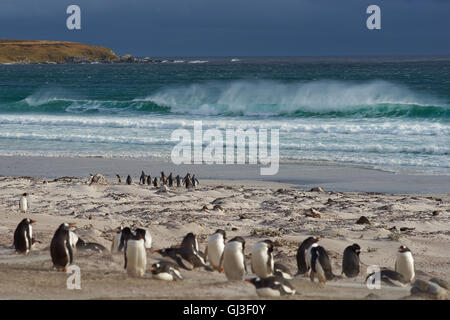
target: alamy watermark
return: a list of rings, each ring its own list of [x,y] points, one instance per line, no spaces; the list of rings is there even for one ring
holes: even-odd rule
[[[71,274],[67,279],[66,283],[67,289],[72,290],[76,289],[77,290],[81,290],[81,271],[79,266],[75,265],[72,265],[68,267],[66,272]]]
[[[184,164],[259,164],[267,167],[260,167],[260,175],[274,175],[278,173],[279,167],[279,129],[270,129],[270,142],[269,137],[268,129],[264,128],[252,128],[242,129],[228,128],[224,130],[214,129],[203,130],[203,125],[202,121],[194,121],[193,133],[186,129],[178,129],[173,131],[171,137],[172,142],[178,142],[172,150],[171,155],[172,162],[177,165]],[[270,153],[267,151],[270,144]]]

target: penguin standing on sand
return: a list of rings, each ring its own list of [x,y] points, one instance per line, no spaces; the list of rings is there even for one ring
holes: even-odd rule
[[[116,174],[116,176],[118,180],[118,184],[121,184],[122,180],[121,182],[121,178],[119,174]]]
[[[180,246],[180,252],[184,259],[188,260],[194,267],[194,268],[199,267],[206,267],[207,269],[211,269],[206,266],[204,255],[199,249],[198,241],[196,235],[191,232],[184,237]]]
[[[20,199],[19,204],[19,210],[25,214],[28,208],[27,193],[23,193]]]
[[[361,250],[360,246],[356,243],[352,245],[347,247],[346,247],[343,254],[342,271],[348,278],[352,278],[357,276],[359,274],[360,270],[360,261],[359,257]]]
[[[32,231],[32,224],[37,221],[26,218],[19,223],[14,233],[14,245],[16,252],[27,255],[31,249],[33,244]]]
[[[310,278],[313,283],[316,275],[320,283],[325,284],[327,280],[330,280],[334,278],[331,265],[330,260],[326,251],[322,246],[316,246],[310,247],[311,253],[311,263],[310,261],[311,269]]]
[[[195,176],[195,174],[193,174],[191,180],[192,180],[192,184],[195,188],[199,183],[199,181]]]
[[[175,179],[177,184],[177,187],[181,187],[181,178],[178,174]]]
[[[213,235],[209,236],[205,254],[206,254],[210,263],[214,270],[220,271],[219,268],[220,261],[225,245],[226,235],[225,231],[221,229],[217,229]]]
[[[154,279],[169,281],[178,280],[183,280],[183,275],[182,277],[181,273],[176,264],[171,262],[171,261],[162,260],[157,263],[153,264],[150,270]]]
[[[409,282],[410,282],[414,279],[415,275],[414,260],[411,252],[410,249],[403,245],[401,245],[398,250],[397,256],[395,264],[395,271],[403,275],[405,279]]]
[[[220,261],[219,270],[223,268],[226,276],[228,280],[243,280],[245,275],[247,271],[247,266],[246,268],[244,249],[245,251],[245,240],[241,237],[237,236],[226,243],[223,254]]]
[[[191,188],[193,186],[192,183],[190,173],[186,173],[188,174],[183,178],[183,183],[186,187],[187,188]]]
[[[145,274],[147,258],[146,254],[145,245],[145,235],[139,230],[137,230],[135,235],[132,235],[130,239],[126,242],[125,246],[124,255],[125,260],[124,267],[129,275],[135,277],[143,277]]]
[[[257,295],[263,297],[271,297],[287,295],[291,295],[295,294],[296,290],[289,281],[281,277],[272,276],[267,278],[261,278],[257,277],[252,279],[246,280],[247,282],[251,283],[255,286]]]
[[[126,181],[127,185],[131,185],[132,181],[131,177],[129,176],[131,175],[128,175]]]
[[[152,183],[152,178],[150,174],[147,176],[147,185],[149,185],[149,187]]]
[[[405,287],[409,282],[409,281],[405,279],[403,275],[395,271],[387,269],[383,269],[378,272],[374,272],[368,275],[365,280],[365,284],[369,283],[374,284],[377,278],[384,283],[390,286],[403,287]]]
[[[267,278],[273,275],[274,271],[273,249],[274,247],[272,240],[264,240],[256,243],[253,247],[251,258],[251,264],[252,272],[261,278]]]
[[[146,176],[143,170],[141,173],[140,180],[139,184],[144,184],[145,186],[146,180]]]
[[[317,245],[317,242],[321,239],[318,237],[309,237],[303,241],[299,247],[297,253],[296,258],[297,262],[298,270],[297,274],[302,274],[308,273],[309,269],[306,257],[306,252],[313,244]]]
[[[167,179],[164,172],[162,170],[160,180],[161,185],[166,185],[167,183]]]
[[[173,186],[174,179],[173,177],[173,173],[171,172],[168,177],[167,179],[168,183],[168,186],[171,187]]]
[[[156,177],[155,177],[153,181],[153,185],[154,187],[158,187],[158,181]]]
[[[55,268],[59,271],[67,271],[67,267],[73,262],[73,246],[71,245],[69,233],[71,228],[76,226],[74,223],[64,223],[59,226],[54,235],[51,242],[50,247],[51,258]]]

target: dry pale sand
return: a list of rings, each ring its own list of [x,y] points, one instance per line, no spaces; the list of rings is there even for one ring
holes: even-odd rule
[[[112,178],[107,185],[86,185],[87,179],[54,179],[0,177],[0,299],[83,299],[140,298],[201,299],[257,299],[254,287],[246,282],[228,282],[223,274],[201,270],[183,271],[185,281],[167,282],[155,280],[148,274],[142,279],[130,278],[123,269],[123,256],[107,253],[77,252],[74,263],[81,268],[81,290],[68,290],[65,285],[69,274],[54,272],[49,253],[49,245],[54,232],[61,222],[77,222],[77,233],[87,240],[101,243],[109,249],[113,235],[111,230],[121,224],[129,226],[144,226],[151,231],[154,249],[167,247],[179,243],[186,233],[193,232],[199,235],[201,249],[204,250],[207,236],[218,228],[225,229],[228,237],[243,236],[246,240],[246,254],[256,241],[268,238],[276,241],[275,258],[297,272],[295,254],[300,242],[310,235],[321,235],[321,243],[330,253],[335,274],[341,274],[342,253],[345,247],[356,242],[362,247],[362,273],[356,278],[330,281],[324,287],[298,275],[293,282],[298,294],[288,299],[397,299],[409,296],[410,287],[402,288],[383,287],[379,290],[368,290],[363,283],[367,266],[373,264],[393,268],[397,249],[400,244],[407,245],[413,253],[416,261],[417,277],[426,279],[435,276],[449,281],[450,275],[450,195],[432,195],[324,192],[304,191],[297,190],[286,184],[248,181],[235,181],[203,180],[197,189],[172,188],[167,192],[159,192],[156,188],[134,184],[130,186],[116,183]],[[14,228],[25,216],[38,220],[34,227],[34,237],[40,241],[28,256],[15,254],[12,245]],[[29,211],[24,215],[18,211],[19,196],[24,192],[29,192]],[[372,225],[359,225],[354,222],[362,215],[367,216]],[[319,219],[304,216],[312,207],[321,213]],[[415,227],[413,231],[393,233],[388,228]],[[148,265],[161,258],[158,254],[149,252]],[[223,210],[213,210],[213,202],[218,198]],[[205,205],[209,207],[208,212],[200,209]],[[248,267],[251,258],[247,255]]]

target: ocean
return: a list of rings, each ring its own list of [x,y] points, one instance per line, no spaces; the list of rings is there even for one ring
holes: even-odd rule
[[[322,163],[360,166],[401,173],[450,175],[450,60],[377,59],[245,58],[233,61],[229,58],[182,58],[165,63],[144,64],[16,65],[0,65],[0,155],[158,158],[170,161],[170,155],[175,142],[171,141],[171,133],[176,129],[193,129],[194,120],[203,120],[203,128],[276,128],[280,130],[280,163]]]

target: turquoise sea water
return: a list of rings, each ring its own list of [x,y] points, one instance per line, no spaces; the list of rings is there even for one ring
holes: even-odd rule
[[[174,143],[169,139],[172,131],[179,128],[192,129],[194,120],[203,120],[203,128],[280,128],[280,162],[307,162],[314,161],[363,165],[398,172],[437,174],[450,174],[450,61],[423,61],[344,59],[249,58],[234,62],[229,59],[180,59],[177,63],[117,65],[0,65],[0,155],[95,156],[160,157],[168,160]]]

